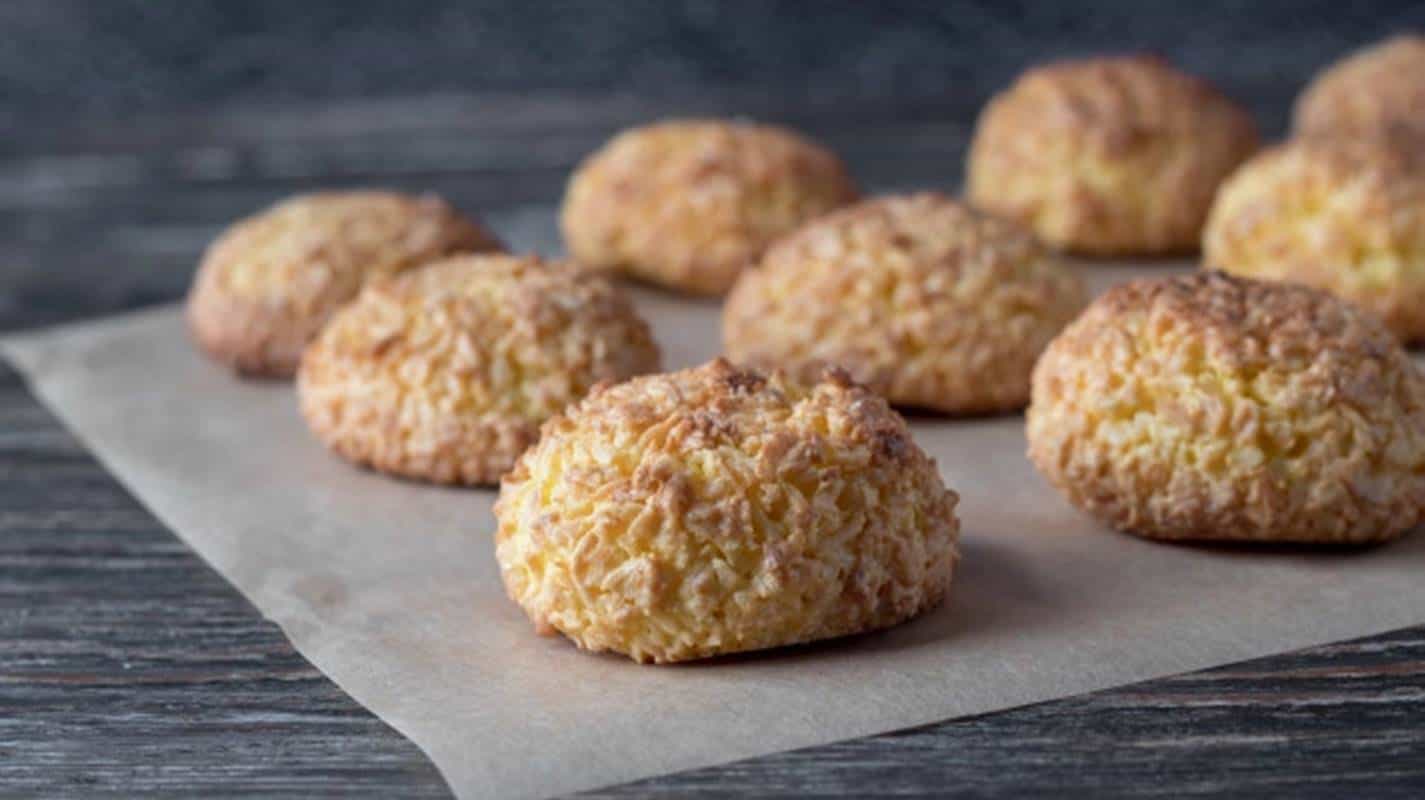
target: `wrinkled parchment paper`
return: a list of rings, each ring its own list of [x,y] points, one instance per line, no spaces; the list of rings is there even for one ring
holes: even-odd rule
[[[937,459],[948,484],[962,494],[963,558],[947,606],[889,632],[703,664],[656,668],[579,652],[560,638],[539,638],[501,589],[491,551],[493,492],[434,488],[358,471],[327,453],[307,434],[288,384],[243,382],[201,359],[189,344],[178,309],[167,308],[10,339],[3,346],[39,395],[138,498],[287,632],[297,649],[360,702],[423,747],[460,797],[546,796],[1039,701],[1425,622],[1425,534],[1366,551],[1266,551],[1160,545],[1110,532],[1074,510],[1049,489],[1025,459],[1021,417],[955,421],[922,416],[913,420],[917,441]],[[697,364],[719,352],[718,306],[638,289],[638,304],[652,323],[670,368]],[[525,248],[549,243],[548,212],[507,217],[503,234]],[[1097,286],[1167,267],[1087,266]]]

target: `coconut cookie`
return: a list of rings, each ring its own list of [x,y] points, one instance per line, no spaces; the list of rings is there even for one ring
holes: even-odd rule
[[[1085,306],[1086,294],[1081,280],[1015,223],[978,213],[942,195],[931,193],[873,199],[815,220],[774,245],[756,268],[744,274],[725,305],[723,332],[726,353],[735,361],[763,368],[782,368],[803,381],[813,381],[827,366],[836,365],[893,403],[959,414],[1019,409],[1028,401],[1030,372],[1043,347]]]
[[[1295,140],[1261,154],[1246,164],[1221,188],[1204,236],[1204,260],[1211,266],[1245,276],[1303,283],[1330,291],[1381,316],[1397,337],[1409,342],[1425,341],[1425,150],[1400,136],[1363,134],[1349,137],[1311,137]]]
[[[637,379],[595,392],[545,425],[541,439],[504,479],[497,507],[496,555],[507,591],[543,633],[561,632],[585,650],[620,652],[639,662],[671,662],[819,640],[895,625],[940,603],[950,583],[959,528],[955,494],[945,488],[933,461],[914,444],[905,423],[883,400],[834,371],[814,386],[735,367],[720,359],[695,369]]]
[[[1103,295],[1048,348],[1036,368],[1027,423],[1030,459],[1072,503],[1120,529],[1154,539],[1334,543],[1363,543],[1394,539],[1420,522],[1425,508],[1425,379],[1377,318],[1317,289],[1202,272],[1189,276],[1124,284]]]
[[[1252,120],[1245,111],[1203,81],[1183,73],[1156,57],[1138,56],[1066,61],[1032,69],[990,102],[979,118],[968,160],[968,196],[977,207],[1021,221],[1043,241],[1061,250],[1088,255],[1154,255],[1195,251],[1218,183],[1255,150],[1258,139]]]
[[[355,297],[367,281],[396,273],[454,252],[500,250],[502,246],[488,231],[438,198],[409,196],[388,192],[362,191],[321,193],[294,197],[233,225],[207,248],[187,300],[187,318],[194,338],[206,353],[242,373],[285,378],[295,371],[303,349],[336,310]]]
[[[578,261],[595,267],[620,270],[640,279],[690,293],[717,295],[727,291],[743,268],[774,239],[804,221],[855,200],[857,192],[843,164],[832,152],[789,130],[765,125],[718,121],[672,121],[625,131],[583,162],[569,181],[560,221],[568,249]]]
[[[1318,75],[1297,100],[1294,116],[1294,128],[1299,134],[1348,136],[1394,130],[1413,134],[1416,146],[1425,147],[1425,35],[1401,35],[1360,51],[1340,61]]]
[[[647,327],[622,293],[607,280],[562,263],[502,255],[462,255],[371,284],[357,300],[339,312],[303,356],[297,382],[302,412],[315,435],[344,458],[388,473],[440,483],[493,484],[537,437],[539,425],[602,381],[616,381],[659,369],[659,353]]]

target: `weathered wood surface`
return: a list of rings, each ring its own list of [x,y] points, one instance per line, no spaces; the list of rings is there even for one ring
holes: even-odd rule
[[[364,711],[293,652],[280,633],[136,503],[31,396],[11,369],[0,366],[0,794],[94,795],[246,793],[412,796],[445,794],[438,775],[415,747]],[[569,166],[611,131],[651,113],[641,100],[451,96],[348,103],[316,109],[273,107],[142,115],[95,124],[46,123],[0,140],[0,329],[15,330],[180,298],[202,245],[224,224],[284,194],[317,186],[372,184],[440,191],[472,211],[555,201]],[[671,776],[599,792],[604,797],[653,795],[970,795],[1012,797],[1063,792],[1099,796],[1287,794],[1303,796],[1422,796],[1425,780],[1425,626],[1380,637],[993,715]],[[953,105],[885,108],[814,100],[790,111],[753,94],[728,93],[659,111],[744,112],[796,123],[831,143],[875,186],[955,186],[972,110]],[[1265,112],[1281,117],[1279,96]]]

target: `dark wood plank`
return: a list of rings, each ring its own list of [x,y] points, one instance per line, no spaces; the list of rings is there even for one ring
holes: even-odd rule
[[[866,795],[1016,797],[1053,795],[1099,797],[1289,796],[1306,798],[1375,797],[1418,798],[1425,787],[1425,626],[1408,630],[996,714],[658,778],[592,793],[588,797],[619,798],[653,795],[681,796],[837,797]]]
[[[443,781],[417,748],[364,710],[292,650],[282,633],[138,505],[28,393],[10,366],[0,366],[0,796],[200,795],[219,791],[298,797],[319,793],[371,796],[446,796]]]

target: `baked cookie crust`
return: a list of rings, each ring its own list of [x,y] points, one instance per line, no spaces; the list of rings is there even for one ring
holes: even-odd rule
[[[1157,56],[1130,56],[1058,62],[1028,70],[1007,90],[992,99],[979,118],[968,158],[968,198],[979,208],[1017,220],[1051,246],[1068,252],[1098,256],[1165,255],[1195,251],[1217,185],[1257,148],[1258,136],[1249,114],[1205,82],[1181,72]]]
[[[243,374],[270,377],[290,377],[295,371],[303,350],[336,310],[354,298],[365,284],[455,252],[503,250],[498,240],[477,222],[461,215],[441,198],[376,191],[318,193],[293,197],[231,226],[206,250],[187,300],[186,316],[194,339],[209,356]]]
[[[504,479],[497,507],[496,555],[507,591],[543,633],[561,632],[584,650],[620,652],[639,662],[671,662],[807,642],[892,626],[941,603],[950,584],[959,529],[955,493],[946,489],[933,462],[913,443],[905,422],[878,397],[835,371],[813,386],[736,367],[721,358],[696,369],[636,379],[601,389],[546,424],[541,439]]]
[[[657,123],[623,132],[585,160],[569,179],[561,214],[561,226],[568,250],[576,260],[594,267],[613,270],[678,291],[703,295],[725,294],[740,273],[775,239],[805,221],[857,199],[857,190],[840,159],[825,148],[792,131],[768,125],[710,120],[682,120]]]
[[[1413,136],[1416,147],[1425,148],[1425,35],[1399,35],[1352,54],[1321,72],[1299,96],[1294,111],[1294,129],[1298,134],[1351,136],[1392,131]]]
[[[970,414],[1020,409],[1029,399],[1029,375],[1042,349],[1088,302],[1081,279],[1016,223],[982,214],[942,194],[925,193],[872,199],[815,220],[772,246],[758,267],[744,274],[724,305],[724,350],[733,361],[764,369],[781,368],[803,381],[813,381],[829,366],[837,366],[896,405]]]
[[[1244,276],[1301,283],[1328,290],[1380,316],[1397,337],[1407,342],[1425,341],[1425,148],[1400,135],[1365,134],[1347,137],[1304,137],[1267,150],[1247,163],[1225,183],[1218,196],[1204,236],[1204,260],[1210,266]]]
[[[1210,273],[1122,284],[1099,298],[1050,345],[1035,370],[1027,424],[1030,460],[1073,504],[1121,530],[1154,539],[1355,544],[1395,539],[1419,523],[1425,510],[1425,377],[1376,318],[1318,289]]]
[[[502,255],[458,256],[375,283],[335,316],[303,357],[297,381],[301,410],[315,436],[346,459],[390,474],[439,483],[493,485],[538,436],[539,425],[598,384],[658,370],[660,355],[647,327],[624,294],[605,279],[565,263]]]

